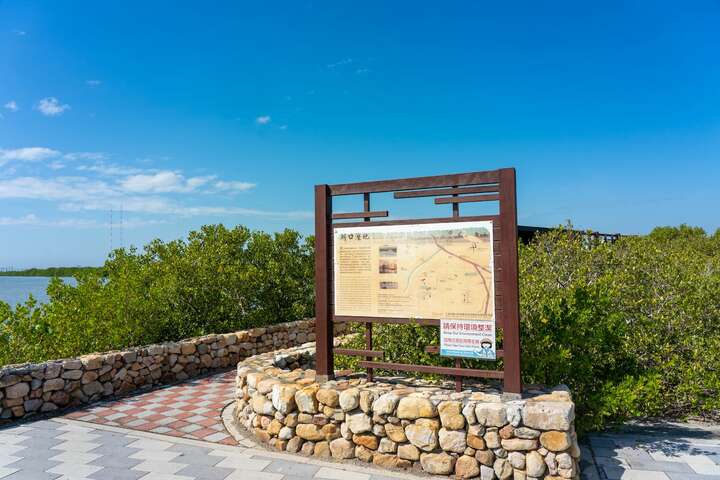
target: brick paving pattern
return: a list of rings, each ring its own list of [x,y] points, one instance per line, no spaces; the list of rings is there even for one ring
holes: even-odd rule
[[[237,444],[224,428],[221,417],[221,410],[234,399],[235,381],[235,370],[192,380],[114,401],[104,402],[67,414],[65,418],[87,422],[179,437],[232,445]]]

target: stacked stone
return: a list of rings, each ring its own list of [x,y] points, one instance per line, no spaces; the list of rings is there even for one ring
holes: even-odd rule
[[[313,349],[308,346],[270,355],[257,355],[238,364],[236,420],[263,442],[276,449],[318,457],[360,460],[384,467],[414,469],[437,475],[454,475],[460,478],[505,479],[579,479],[578,467],[580,452],[574,430],[574,405],[565,387],[519,400],[504,400],[502,395],[477,391],[455,392],[424,386],[413,388],[388,382],[367,382],[362,378],[346,377],[323,383],[315,382],[315,372],[307,368],[312,361],[304,360]],[[291,369],[278,368],[281,363]]]
[[[50,412],[91,402],[117,394],[126,394],[138,389],[180,381],[218,369],[234,366],[238,361],[252,355],[297,345],[314,340],[314,320],[305,320],[219,335],[210,335],[181,341],[100,354],[93,354],[74,359],[58,360],[35,364],[8,366],[0,369],[0,421],[7,421],[41,412]]]

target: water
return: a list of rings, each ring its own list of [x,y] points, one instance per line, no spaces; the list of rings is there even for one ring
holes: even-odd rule
[[[0,301],[8,303],[14,308],[17,303],[24,303],[31,293],[40,303],[46,303],[48,299],[46,292],[47,287],[52,277],[22,277],[0,276]],[[72,285],[76,284],[75,278],[69,277],[61,277],[64,282]]]

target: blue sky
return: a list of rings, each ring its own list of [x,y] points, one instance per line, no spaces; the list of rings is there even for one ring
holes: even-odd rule
[[[0,266],[100,265],[110,249],[110,209],[114,210],[113,246],[120,246],[119,210],[123,208],[122,244],[141,245],[154,238],[175,239],[206,223],[240,224],[271,231],[289,227],[312,233],[312,185],[513,167],[517,167],[520,224],[550,226],[570,220],[577,226],[606,232],[645,233],[657,225],[694,224],[712,231],[720,227],[720,61],[720,5],[715,1],[675,2],[329,2],[73,2],[0,0]],[[396,206],[382,197],[378,203],[398,215],[437,214],[429,199]],[[359,199],[343,199],[336,208],[354,211]]]

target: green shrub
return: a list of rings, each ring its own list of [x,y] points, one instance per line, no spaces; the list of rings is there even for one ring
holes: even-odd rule
[[[720,405],[720,231],[710,237],[701,229],[683,226],[658,228],[645,237],[624,237],[613,243],[603,243],[563,228],[538,236],[531,244],[519,246],[522,373],[524,382],[548,385],[567,384],[572,390],[577,406],[577,427],[582,431],[600,428],[608,423],[633,417],[662,415],[676,417],[691,415],[717,416]],[[391,361],[449,366],[451,360],[424,353],[424,346],[438,343],[438,329],[409,325],[376,325],[376,348],[383,350]],[[476,368],[502,368],[501,360],[495,363],[463,360],[463,365]],[[353,367],[358,360],[339,356],[338,364]],[[358,349],[365,343],[360,336],[349,341]]]
[[[304,242],[298,233],[290,230],[272,235],[240,227],[229,229],[217,224],[190,233],[188,239],[169,242],[153,241],[140,252],[134,249],[114,251],[101,271],[89,271],[76,274],[77,286],[70,286],[55,278],[48,287],[49,303],[40,306],[32,299],[13,310],[0,301],[0,365],[72,356],[95,351],[103,351],[221,332],[311,317],[314,308],[312,275],[313,269],[312,242]]]

